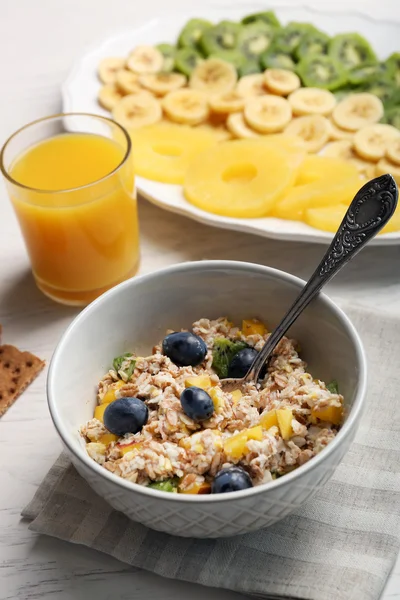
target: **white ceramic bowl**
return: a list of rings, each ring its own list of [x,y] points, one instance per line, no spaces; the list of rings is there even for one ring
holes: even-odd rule
[[[143,356],[149,354],[154,343],[163,338],[165,329],[187,327],[201,317],[214,318],[225,315],[237,323],[244,317],[260,317],[272,328],[277,324],[304,284],[302,280],[277,270],[253,264],[224,261],[206,261],[178,265],[122,283],[102,296],[81,312],[64,334],[52,358],[48,379],[48,402],[54,424],[75,467],[99,495],[103,497],[116,509],[151,528],[172,534],[191,537],[221,537],[245,533],[268,526],[287,515],[307,500],[326,483],[348,449],[358,427],[366,389],[366,360],[359,336],[346,315],[322,293],[303,313],[289,333],[301,342],[302,355],[308,363],[312,374],[323,380],[337,379],[346,402],[346,420],[336,438],[316,457],[293,472],[273,482],[230,494],[194,496],[160,492],[130,483],[109,472],[88,457],[78,431],[80,426],[92,417],[95,404],[95,385],[107,370],[113,357],[130,348]]]

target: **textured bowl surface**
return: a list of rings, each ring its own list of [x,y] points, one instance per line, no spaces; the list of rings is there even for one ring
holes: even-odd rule
[[[179,265],[127,281],[109,291],[81,312],[64,334],[52,358],[48,379],[48,403],[55,426],[76,468],[98,494],[106,499],[113,507],[149,527],[172,534],[191,537],[219,537],[240,534],[268,526],[287,515],[313,495],[330,477],[351,443],[360,419],[366,386],[366,362],[361,342],[350,321],[334,303],[322,294],[306,309],[290,331],[290,335],[300,341],[303,356],[314,376],[324,380],[338,379],[346,404],[346,420],[340,432],[330,445],[308,463],[289,474],[271,483],[234,493],[200,497],[165,493],[138,486],[115,476],[88,457],[79,434],[79,427],[93,416],[96,384],[107,370],[113,357],[128,349],[147,356],[153,345],[164,336],[166,328],[179,329],[202,317],[214,318],[225,315],[237,323],[244,317],[261,317],[271,329],[277,324],[304,284],[302,280],[277,270],[253,264],[224,261],[206,261]]]

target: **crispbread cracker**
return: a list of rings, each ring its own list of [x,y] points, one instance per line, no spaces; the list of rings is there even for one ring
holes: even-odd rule
[[[17,398],[31,382],[35,379],[39,372],[44,368],[45,362],[29,352],[22,352],[17,348],[11,345],[0,345],[0,417],[4,414]]]

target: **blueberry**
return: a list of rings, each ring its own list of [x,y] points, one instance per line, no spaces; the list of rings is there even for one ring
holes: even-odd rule
[[[206,391],[198,387],[193,386],[184,390],[181,395],[180,400],[182,408],[185,414],[194,421],[198,422],[209,419],[212,415],[214,411],[214,405],[211,397]]]
[[[127,433],[138,433],[147,422],[148,418],[148,408],[142,401],[134,397],[125,397],[111,402],[104,411],[104,425],[110,432],[116,435],[121,436]]]
[[[172,362],[178,366],[197,366],[203,361],[207,353],[207,347],[204,341],[199,337],[190,332],[176,332],[168,335],[164,338],[162,345],[162,350],[164,354],[170,358]]]
[[[246,471],[240,467],[236,466],[228,467],[221,470],[217,473],[212,483],[211,489],[211,493],[226,493],[246,489],[254,486],[253,485],[250,477]]]
[[[241,378],[245,376],[253,362],[258,355],[258,351],[253,348],[245,348],[237,353],[233,358],[229,366],[228,371],[228,378]],[[261,371],[260,378],[264,378],[266,371],[266,367],[264,366]]]

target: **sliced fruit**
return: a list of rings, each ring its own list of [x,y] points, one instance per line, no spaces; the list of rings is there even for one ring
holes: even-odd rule
[[[160,72],[161,73],[149,74],[144,74],[139,76],[139,81],[140,85],[158,96],[163,96],[170,92],[184,87],[186,83],[186,78],[183,74],[171,72],[170,73]]]
[[[370,64],[366,64],[360,67],[357,67],[351,70],[348,75],[348,79],[351,84],[358,86],[372,81],[377,78],[386,77],[389,79],[392,74],[392,70],[387,63],[374,63]]]
[[[164,58],[162,53],[155,47],[148,45],[140,45],[135,48],[126,61],[126,66],[132,71],[137,74],[150,73],[155,73],[161,71],[164,63]]]
[[[122,455],[123,456],[130,452],[140,453],[143,444],[139,442],[133,442],[127,443],[120,442],[117,446],[119,451]]]
[[[386,158],[382,158],[376,165],[376,169],[375,173],[377,177],[378,176],[388,173],[392,175],[396,182],[396,183],[400,185],[400,166],[393,163]]]
[[[161,123],[156,125],[131,132],[132,139],[135,171],[138,175],[153,180],[165,183],[182,184],[188,167],[195,156],[216,143],[215,136],[208,132],[195,128]]]
[[[344,70],[340,62],[329,56],[317,56],[304,57],[297,66],[297,71],[302,81],[304,86],[308,87],[321,88],[328,90],[335,90],[344,85],[347,81],[347,74]]]
[[[178,488],[179,493],[184,494],[194,494],[199,495],[207,494],[211,493],[211,484],[205,481],[201,483],[196,482],[192,485],[191,486],[184,489]]]
[[[242,394],[241,390],[235,390],[231,393],[233,405],[236,405],[238,401],[242,398]]]
[[[131,94],[124,97],[115,105],[112,111],[113,118],[127,129],[134,129],[153,124],[161,120],[162,116],[162,112],[161,105],[150,92],[142,91],[135,94]]]
[[[397,136],[396,139],[394,139],[387,144],[386,152],[386,156],[388,160],[397,165],[400,165],[400,140]]]
[[[249,126],[262,133],[272,133],[282,131],[290,121],[292,116],[291,106],[287,100],[281,97],[272,95],[252,98],[247,101],[244,110],[244,117]]]
[[[237,38],[240,28],[240,24],[225,20],[210,28],[207,28],[203,33],[199,41],[199,45],[203,53],[207,56],[217,53],[221,50],[237,48]]]
[[[98,75],[100,80],[105,84],[114,83],[116,78],[116,73],[120,70],[124,68],[125,63],[125,59],[117,57],[110,57],[102,60],[98,68]]]
[[[398,129],[400,129],[400,106],[395,106],[385,111],[385,115],[383,121],[388,124],[392,125]]]
[[[186,174],[184,186],[184,194],[188,201],[202,209],[217,214],[235,217],[247,217],[254,218],[266,215],[278,199],[293,183],[295,176],[295,172],[288,156],[284,152],[270,144],[255,140],[237,140],[222,143],[197,157],[190,166]],[[246,201],[242,201],[245,195]]]
[[[349,96],[337,104],[333,111],[332,115],[334,123],[340,128],[351,131],[356,131],[366,126],[377,122],[382,118],[384,111],[383,105],[380,99],[373,95],[368,93],[356,93]]]
[[[340,425],[342,421],[343,417],[343,407],[329,406],[324,408],[318,409],[312,409],[311,414],[311,418],[312,422],[316,423],[318,421],[325,421],[331,423],[335,425]]]
[[[290,22],[287,26],[278,31],[274,40],[274,45],[287,54],[293,55],[304,37],[310,33],[319,31],[312,25],[307,23]]]
[[[328,51],[329,55],[339,62],[344,68],[350,70],[365,64],[376,62],[376,56],[367,40],[357,33],[347,33],[337,35],[330,40]]]
[[[259,423],[263,429],[269,429],[274,426],[278,426],[277,414],[275,409],[274,409],[262,414]]]
[[[216,387],[214,387],[210,389],[209,388],[208,392],[212,400],[214,405],[214,409],[217,414],[219,414],[222,412],[225,402],[221,389]]]
[[[214,58],[232,64],[237,71],[245,64],[246,60],[245,56],[237,49],[233,49],[229,50],[227,49],[225,50],[221,50],[216,53],[210,54],[208,58],[210,59]]]
[[[273,44],[272,44],[268,50],[260,56],[260,63],[263,69],[271,68],[276,69],[295,70],[296,65],[293,59],[286,52]]]
[[[94,412],[94,418],[97,419],[103,423],[104,423],[104,412],[109,403],[110,402],[106,402],[96,406]]]
[[[194,125],[207,120],[209,113],[209,109],[207,101],[207,97],[203,92],[192,89],[179,89],[168,94],[163,98],[162,105],[164,110],[169,118],[174,121],[180,123]]]
[[[400,138],[400,131],[389,124],[378,124],[370,125],[356,132],[354,139],[354,149],[361,158],[375,162],[376,162],[385,156],[386,151],[388,144],[392,141]]]
[[[225,93],[231,91],[235,88],[237,80],[237,73],[233,65],[219,59],[213,58],[204,61],[195,67],[191,75],[189,82],[189,88],[211,94]]]
[[[392,73],[395,84],[398,88],[400,85],[400,53],[392,53],[386,61],[386,64]]]
[[[170,72],[174,69],[175,65],[176,47],[168,43],[161,43],[156,45],[156,49],[160,51],[163,55],[164,59],[163,65],[161,69],[162,72]]]
[[[277,409],[276,412],[279,430],[283,440],[288,440],[294,435],[292,427],[292,421],[293,417],[292,410],[287,408],[282,409]]]
[[[205,122],[195,126],[195,128],[210,133],[214,137],[216,141],[226,141],[232,139],[232,135],[225,125],[225,121],[219,122],[214,119],[215,115],[210,115],[209,119]]]
[[[264,83],[264,78],[263,74],[255,74],[251,75],[247,75],[241,78],[238,82],[236,88],[237,92],[242,96],[246,98],[258,96],[265,96],[267,93]]]
[[[238,112],[229,114],[226,123],[228,129],[232,134],[235,137],[240,139],[255,138],[259,137],[260,134],[256,132],[251,128],[247,124],[245,120],[242,112]]]
[[[361,91],[365,91],[376,96],[385,104],[391,101],[392,97],[395,93],[395,89],[392,81],[388,81],[386,78],[381,76],[381,78],[375,78],[371,81],[365,83],[357,88]]]
[[[283,69],[267,69],[264,74],[264,82],[268,91],[274,94],[286,96],[299,88],[301,84],[299,77],[294,72]]]
[[[107,110],[111,111],[123,97],[124,93],[113,83],[110,83],[105,85],[99,90],[98,97],[99,104]]]
[[[126,69],[120,69],[116,74],[115,83],[118,88],[125,94],[136,93],[143,90],[138,80],[138,75]]]
[[[336,100],[333,94],[327,90],[309,87],[311,88],[302,88],[292,92],[288,98],[288,100],[291,105],[293,113],[294,114],[299,116],[316,114],[326,116],[331,113],[336,104]]]
[[[118,436],[114,434],[110,433],[106,433],[101,435],[98,441],[103,444],[106,445],[107,445],[118,440]]]
[[[346,130],[341,128],[336,125],[332,118],[330,118],[330,139],[337,141],[344,140],[352,141],[354,136],[354,132]]]
[[[272,26],[262,21],[256,21],[240,28],[237,37],[237,49],[249,60],[258,60],[259,56],[268,49],[273,39],[276,29]]]
[[[246,16],[242,19],[242,23],[245,25],[258,21],[261,21],[270,25],[276,28],[280,28],[280,23],[274,11],[267,11],[261,12],[251,14]]]
[[[360,179],[357,171],[355,176],[350,178],[337,178],[330,180],[322,180],[303,185],[297,185],[289,190],[281,200],[276,205],[273,210],[273,215],[281,218],[293,220],[303,220],[305,211],[309,208],[329,206],[333,206],[342,203],[349,204],[360,187]]]
[[[213,112],[225,114],[235,112],[242,111],[244,107],[245,101],[243,97],[237,91],[233,90],[232,91],[219,94],[211,96],[209,102],[210,107]]]
[[[360,176],[366,179],[370,179],[374,177],[374,173],[375,171],[374,166],[371,162],[361,159],[354,151],[352,142],[348,140],[339,140],[328,144],[323,151],[323,156],[326,157],[338,158],[356,167]]]
[[[257,74],[261,72],[261,68],[259,62],[257,61],[246,61],[245,63],[241,65],[238,69],[238,75],[240,79],[248,75],[255,74]]]
[[[262,439],[262,427],[260,425],[252,427],[246,430],[247,438],[248,440],[252,440],[261,441]]]
[[[182,48],[177,51],[175,57],[175,66],[176,70],[189,77],[198,64],[200,64],[203,60],[200,54],[193,49],[189,48]]]
[[[348,159],[338,155],[333,157],[327,156],[324,151],[324,156],[316,155],[308,155],[303,161],[300,166],[296,182],[296,186],[300,186],[314,182],[332,181],[336,179],[356,178],[357,174],[357,169],[354,165],[350,163]]]
[[[207,20],[197,18],[193,18],[188,21],[180,33],[178,39],[178,47],[187,47],[195,49],[198,49],[198,45],[201,37],[204,31],[212,26],[211,22]]]
[[[212,386],[212,383],[210,377],[206,375],[201,375],[203,376],[197,376],[189,377],[185,379],[185,387],[197,387],[206,390]]]
[[[309,225],[317,229],[334,233],[338,230],[339,226],[342,221],[348,206],[344,204],[335,205],[317,208],[309,208],[304,213],[304,221]]]
[[[253,335],[259,335],[264,336],[267,330],[264,323],[256,319],[246,319],[242,321],[242,332],[244,336]]]
[[[247,451],[247,441],[252,440],[262,441],[262,426],[256,426],[251,428],[250,428],[233,435],[225,441],[224,446],[224,451],[226,455],[230,458],[235,459],[239,459],[245,455]]]
[[[124,381],[121,381],[117,382],[114,388],[110,388],[103,396],[100,401],[100,404],[107,404],[115,400],[116,400],[116,390],[120,388],[124,385]]]
[[[330,134],[330,124],[327,118],[320,115],[309,115],[293,119],[285,129],[285,133],[296,136],[302,139],[307,152],[318,152],[328,142]]]
[[[330,38],[328,35],[321,31],[316,30],[305,34],[296,49],[295,53],[295,57],[297,61],[301,61],[305,57],[326,55],[327,51]]]

